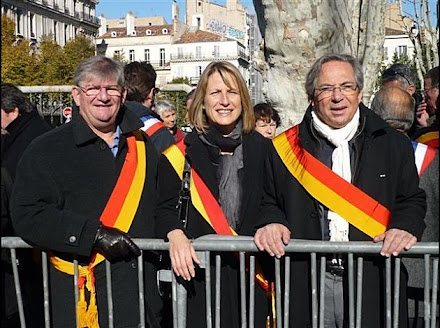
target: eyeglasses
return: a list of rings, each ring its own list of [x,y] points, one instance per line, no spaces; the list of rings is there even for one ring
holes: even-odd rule
[[[315,89],[315,91],[319,91],[317,96],[324,98],[332,96],[334,91],[338,88],[342,94],[345,95],[351,95],[355,94],[358,87],[356,83],[345,83],[341,85],[326,85]]]
[[[382,80],[389,80],[393,78],[394,77],[399,76],[406,80],[409,85],[413,85],[404,74],[399,72],[392,69],[389,69],[385,71],[382,76]]]
[[[104,88],[109,96],[121,96],[122,94],[122,90],[119,86],[115,85],[107,86],[101,86],[89,85],[91,86],[84,87],[78,86],[86,95],[92,97],[96,97],[100,92],[102,88]]]

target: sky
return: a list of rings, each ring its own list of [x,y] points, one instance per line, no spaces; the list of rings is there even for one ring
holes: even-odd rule
[[[169,24],[171,21],[171,16],[172,0],[100,0],[96,8],[97,17],[102,13],[109,19],[118,18],[125,18],[128,11],[132,11],[136,17],[163,16]],[[176,0],[179,7],[180,15],[180,20],[184,22],[185,6],[186,0]],[[242,4],[253,12],[253,4],[252,0],[241,0]],[[216,0],[212,1],[221,5],[226,5],[226,0]]]
[[[103,13],[105,17],[110,19],[117,18],[124,18],[129,10],[137,17],[163,16],[169,24],[171,21],[171,16],[172,0],[100,0],[96,8],[97,16]],[[180,20],[184,23],[185,6],[186,0],[177,0],[180,12]],[[436,0],[429,0],[431,12],[433,17],[433,24],[435,25],[437,21],[436,8]],[[253,2],[252,0],[241,0],[242,4],[252,13],[254,13]],[[403,2],[409,13],[413,12],[413,7],[408,0]],[[221,5],[226,5],[226,0],[210,0]]]

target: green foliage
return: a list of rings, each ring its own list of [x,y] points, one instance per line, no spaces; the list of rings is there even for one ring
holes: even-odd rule
[[[2,33],[1,66],[2,81],[18,85],[61,85],[72,84],[75,71],[77,65],[84,60],[95,55],[95,47],[91,39],[85,36],[81,35],[67,42],[63,49],[59,44],[54,41],[53,35],[46,35],[42,36],[39,43],[39,48],[35,54],[28,39],[20,39],[16,40],[15,33],[15,23],[9,19],[6,15],[2,15],[1,22]]]
[[[159,93],[156,97],[156,101],[164,99],[171,101],[176,107],[177,126],[180,127],[188,125],[185,119],[186,113],[186,92],[183,91],[173,92],[164,91]],[[171,81],[170,84],[184,84],[191,85],[188,78],[186,77],[184,78],[176,78]]]

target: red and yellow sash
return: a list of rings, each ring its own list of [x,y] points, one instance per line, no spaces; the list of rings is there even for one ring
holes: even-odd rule
[[[417,142],[428,145],[429,146],[435,148],[439,148],[439,131],[431,131],[433,132],[428,132],[422,135],[416,139]]]
[[[238,235],[229,225],[226,217],[217,201],[209,189],[192,166],[191,168],[190,181],[190,187],[191,201],[195,208],[214,230],[218,235]],[[185,161],[185,147],[184,140],[183,140],[167,148],[163,153],[167,158],[182,181]],[[264,290],[268,291],[269,287],[269,284],[263,276],[261,272],[257,272],[255,278],[256,280]]]
[[[127,138],[128,151],[116,185],[101,215],[100,220],[104,226],[116,228],[124,232],[128,232],[135,216],[142,194],[145,182],[146,174],[146,158],[145,145],[140,131],[134,131],[132,135]],[[79,327],[99,328],[98,319],[98,314],[96,304],[96,295],[94,283],[94,267],[106,259],[100,254],[95,252],[88,266],[79,266],[79,270],[78,287],[80,291],[80,296],[77,308]],[[50,261],[55,268],[62,272],[72,275],[74,275],[74,264],[54,256],[50,256]],[[84,285],[91,294],[90,299],[90,303],[88,309],[85,297]]]
[[[307,191],[310,195],[334,212],[338,214],[351,224],[371,237],[374,237],[385,232],[389,222],[390,214],[389,210],[364,192],[335,173],[325,165],[310,154],[301,146],[298,136],[298,126],[295,126],[277,136],[273,139],[273,143],[278,153],[284,164],[289,171],[295,178]]]

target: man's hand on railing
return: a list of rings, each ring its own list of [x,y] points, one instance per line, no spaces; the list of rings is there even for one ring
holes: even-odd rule
[[[94,250],[102,255],[111,262],[114,262],[124,260],[128,261],[132,259],[141,255],[141,252],[137,245],[131,240],[127,234],[115,228],[111,228],[101,225],[98,230],[94,242]]]
[[[254,241],[256,245],[260,251],[266,251],[270,255],[279,258],[285,254],[284,245],[288,244],[290,240],[290,236],[291,232],[287,227],[281,224],[276,223],[272,223],[258,229],[254,237]]]
[[[199,259],[193,246],[182,230],[177,229],[170,231],[167,235],[169,242],[169,251],[171,262],[172,267],[176,275],[179,276],[188,281],[193,277],[195,277],[195,270],[194,263],[199,265],[202,263]]]
[[[374,237],[373,242],[379,242],[383,241],[383,245],[380,254],[383,256],[390,257],[391,255],[396,256],[400,254],[403,249],[408,250],[417,243],[417,238],[410,233],[404,230],[396,229],[391,229],[382,234]]]

